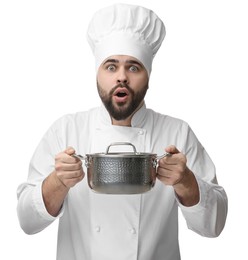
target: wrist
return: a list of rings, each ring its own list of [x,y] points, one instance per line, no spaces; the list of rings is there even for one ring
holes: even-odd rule
[[[66,186],[63,182],[58,176],[56,171],[53,172],[47,177],[45,181],[47,180],[51,186],[52,186],[54,190],[62,192],[68,192],[70,188]]]
[[[184,175],[180,182],[179,182],[173,186],[175,192],[177,196],[181,203],[185,206],[192,206],[196,205],[199,201],[200,200],[199,189],[196,179],[192,171],[190,170],[186,167]]]
[[[49,214],[53,216],[57,216],[62,206],[64,199],[66,196],[69,190],[69,188],[65,186],[57,176],[55,171],[54,171],[43,181],[42,188],[42,194],[44,203]]]

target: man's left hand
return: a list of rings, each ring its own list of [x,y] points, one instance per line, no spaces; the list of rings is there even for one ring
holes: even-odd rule
[[[199,202],[200,198],[200,194],[198,184],[196,179],[193,173],[187,166],[187,159],[185,155],[178,150],[175,146],[171,145],[166,148],[165,151],[171,154],[159,160],[159,164],[157,170],[157,178],[166,185],[173,186],[175,192],[181,203],[186,206],[191,206],[195,205]]]
[[[164,183],[164,184],[173,186],[180,182],[184,177],[187,166],[186,165],[187,161],[186,156],[179,151],[175,146],[171,145],[165,149],[166,152],[172,154],[159,160],[159,165],[157,171],[157,178]]]

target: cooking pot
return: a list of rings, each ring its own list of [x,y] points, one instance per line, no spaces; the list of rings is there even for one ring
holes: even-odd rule
[[[115,142],[108,146],[105,153],[86,154],[86,156],[74,155],[73,156],[85,161],[85,165],[87,169],[88,186],[94,191],[98,193],[109,194],[137,194],[149,191],[155,185],[156,175],[156,169],[158,160],[171,154],[166,153],[161,156],[151,153],[139,153],[133,144],[126,142]],[[124,145],[132,146],[134,152],[110,152],[110,147]]]

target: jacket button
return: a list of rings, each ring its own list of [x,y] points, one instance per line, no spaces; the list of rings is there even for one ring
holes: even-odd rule
[[[141,135],[145,134],[144,133],[144,131],[143,130],[139,130],[138,134]]]
[[[99,233],[101,229],[100,226],[96,226],[95,229],[95,231]]]
[[[131,228],[130,231],[131,234],[136,234],[136,232],[135,228]]]

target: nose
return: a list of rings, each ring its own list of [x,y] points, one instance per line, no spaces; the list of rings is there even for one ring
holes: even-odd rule
[[[117,81],[118,85],[120,83],[124,83],[128,84],[128,78],[127,74],[125,70],[125,68],[120,68],[117,75]]]

